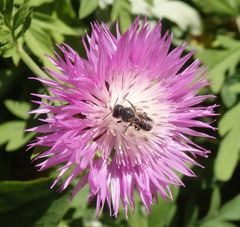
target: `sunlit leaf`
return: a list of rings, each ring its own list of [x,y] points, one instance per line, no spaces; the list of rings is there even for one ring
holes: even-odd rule
[[[54,0],[32,0],[34,1],[30,1],[30,6],[35,7],[43,5],[49,3],[54,2]],[[15,4],[22,4],[24,1],[25,0],[15,0]]]
[[[201,34],[202,30],[202,24],[201,19],[197,11],[189,5],[184,2],[180,1],[159,0],[154,0],[153,2],[153,6],[151,9],[152,14],[157,17],[160,18],[166,18],[174,22],[183,30],[185,30],[189,28],[192,34],[197,35]]]
[[[92,13],[98,6],[99,2],[99,0],[81,0],[80,3],[79,14],[79,18],[82,19],[86,17]]]
[[[240,93],[240,83],[236,83],[232,85],[229,87],[229,90],[236,93]]]
[[[77,31],[71,27],[67,25],[62,21],[60,19],[54,18],[46,14],[41,13],[37,12],[34,12],[32,22],[32,27],[42,28],[43,29],[48,30],[52,32],[57,32],[61,34],[70,35],[74,35],[78,34],[79,30]]]
[[[211,85],[213,92],[218,93],[220,90],[224,82],[225,78],[225,74],[226,74],[228,70],[230,74],[234,74],[236,67],[240,60],[240,44],[239,47],[226,50],[224,50],[206,49],[198,53],[198,57],[207,65],[209,66],[209,70],[208,72],[212,83]]]
[[[227,112],[223,116],[220,121],[219,124],[219,131],[220,135],[224,135],[230,130],[235,127],[240,127],[239,124],[239,118],[240,108],[240,104],[238,104]]]
[[[202,227],[238,227],[234,224],[229,222],[227,222],[216,220],[212,220],[205,222],[197,226]]]
[[[226,181],[230,179],[236,167],[239,160],[240,144],[239,135],[240,127],[234,127],[223,139],[220,145],[215,162],[215,167],[214,169],[216,178],[222,181]]]
[[[211,0],[193,0],[195,4],[197,4],[204,12],[208,13],[212,13],[221,15],[225,15],[236,16],[238,13],[237,5],[235,1],[223,0],[219,0],[215,1]]]
[[[219,211],[218,215],[218,219],[225,220],[233,221],[237,221],[240,220],[240,194],[239,194],[231,200],[224,204],[222,208]]]
[[[29,118],[28,112],[29,112],[31,107],[29,103],[25,102],[16,101],[12,100],[5,100],[4,103],[7,108],[11,113],[20,118],[25,119],[25,120]]]
[[[210,205],[207,216],[206,216],[207,218],[212,217],[217,214],[218,211],[221,204],[221,196],[220,192],[219,187],[215,186],[213,190],[211,198]]]
[[[0,125],[0,144],[4,144],[7,143],[6,150],[7,151],[13,151],[19,148],[25,144],[33,137],[33,134],[31,133],[25,135],[26,122],[22,121],[10,121]]]

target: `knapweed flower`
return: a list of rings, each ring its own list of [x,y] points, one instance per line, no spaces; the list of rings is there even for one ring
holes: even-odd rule
[[[110,213],[117,216],[121,202],[126,215],[129,206],[134,210],[134,191],[138,192],[142,202],[148,211],[159,194],[164,199],[171,196],[169,185],[182,186],[183,184],[176,172],[189,176],[195,176],[189,165],[198,165],[194,158],[198,156],[206,157],[209,152],[192,142],[188,136],[211,137],[206,134],[195,129],[200,128],[214,128],[209,124],[198,119],[214,115],[214,105],[207,107],[199,104],[212,95],[198,95],[198,90],[208,85],[205,74],[205,69],[198,60],[184,67],[185,63],[190,59],[193,53],[183,54],[186,44],[170,49],[172,36],[167,32],[161,36],[161,21],[152,30],[145,20],[141,25],[138,18],[125,33],[121,36],[116,25],[116,37],[111,33],[105,24],[100,25],[96,23],[92,24],[92,34],[82,41],[88,58],[81,58],[72,48],[65,44],[59,47],[62,52],[62,56],[56,53],[56,58],[48,57],[58,70],[47,70],[55,80],[39,79],[48,89],[50,95],[34,94],[51,102],[39,101],[40,107],[31,113],[38,114],[46,114],[46,118],[41,120],[43,124],[29,130],[41,133],[29,147],[40,146],[46,149],[37,156],[39,169],[44,170],[60,164],[59,174],[53,185],[65,178],[60,190],[64,190],[75,179],[79,180],[73,191],[73,197],[84,185],[89,185],[89,199],[96,198],[96,211],[99,215],[105,203],[109,205]],[[56,101],[63,104],[54,105]]]

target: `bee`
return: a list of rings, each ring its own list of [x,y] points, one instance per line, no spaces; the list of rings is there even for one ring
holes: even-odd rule
[[[129,122],[130,124],[126,127],[125,132],[127,131],[128,127],[134,125],[135,129],[138,131],[141,129],[145,131],[150,131],[153,127],[153,121],[149,116],[148,118],[147,113],[143,112],[143,113],[137,111],[135,107],[131,102],[127,100],[130,103],[131,107],[125,107],[122,105],[118,105],[120,104],[115,105],[112,112],[112,116],[115,118],[119,118],[122,119],[116,122],[119,123],[123,121],[125,122]]]

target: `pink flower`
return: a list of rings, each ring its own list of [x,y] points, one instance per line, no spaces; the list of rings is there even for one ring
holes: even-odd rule
[[[198,60],[183,68],[184,64],[192,57],[192,52],[182,56],[186,45],[181,45],[170,51],[172,36],[167,33],[161,36],[161,24],[160,22],[151,30],[146,22],[140,25],[138,18],[125,34],[120,35],[117,25],[116,37],[111,33],[106,25],[92,24],[92,35],[87,37],[87,43],[83,38],[83,43],[88,59],[81,58],[72,48],[65,44],[59,47],[63,54],[63,58],[56,54],[56,59],[49,58],[59,71],[47,70],[56,80],[37,79],[47,86],[51,95],[34,95],[52,102],[41,101],[37,103],[42,105],[31,113],[38,114],[47,114],[43,124],[29,130],[41,133],[29,147],[41,146],[47,149],[36,157],[42,161],[37,165],[41,171],[60,164],[59,174],[53,186],[67,173],[67,178],[61,186],[62,191],[75,179],[79,180],[73,192],[73,197],[83,187],[88,184],[90,188],[89,199],[96,198],[96,211],[99,215],[106,201],[112,215],[117,216],[121,201],[126,215],[129,205],[134,210],[134,191],[137,191],[148,212],[155,198],[160,194],[163,199],[172,198],[169,185],[179,186],[183,184],[176,172],[189,176],[196,176],[187,164],[200,165],[194,160],[196,156],[207,157],[208,151],[192,142],[188,136],[212,137],[195,129],[202,128],[215,129],[209,124],[198,119],[202,117],[214,116],[214,106],[201,106],[200,103],[212,95],[197,95],[198,90],[208,85],[204,69]],[[58,101],[62,105],[52,105],[53,101]]]

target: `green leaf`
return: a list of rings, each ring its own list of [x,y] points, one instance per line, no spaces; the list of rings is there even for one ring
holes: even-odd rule
[[[6,150],[7,151],[13,151],[19,148],[25,144],[32,138],[34,134],[32,133],[30,133],[25,136],[24,132],[26,127],[26,122],[22,121],[10,121],[0,125],[0,144],[4,144],[7,143]]]
[[[153,227],[169,226],[172,222],[176,212],[177,208],[175,201],[176,201],[178,196],[179,190],[179,188],[174,188],[172,187],[171,189],[173,198],[174,198],[174,201],[167,201],[163,200],[159,195],[158,202],[158,204],[154,204],[150,213],[148,216],[147,220],[148,222],[148,227],[155,226]]]
[[[20,118],[25,119],[25,120],[29,118],[28,112],[29,112],[31,108],[30,104],[26,102],[22,102],[11,100],[5,100],[4,103],[6,107],[11,113]]]
[[[209,74],[211,82],[212,82],[211,87],[214,93],[218,93],[220,90],[224,82],[226,72],[229,72],[229,74],[234,74],[236,67],[240,60],[240,41],[239,44],[238,48],[234,48],[225,50],[206,49],[196,55],[200,58],[205,64],[209,66]]]
[[[86,17],[92,13],[98,6],[99,2],[99,0],[81,0],[80,3],[79,14],[79,18],[82,19]]]
[[[24,21],[29,14],[30,5],[29,4],[29,0],[25,0],[24,2],[19,9],[18,9],[13,18],[13,22],[12,29],[14,30],[18,28]]]
[[[31,26],[31,28],[25,33],[24,37],[26,44],[28,47],[33,53],[35,55],[40,58],[43,62],[48,59],[45,56],[45,54],[49,54],[53,51],[54,47],[50,36],[47,32],[39,28],[40,27]]]
[[[217,179],[222,181],[226,181],[230,179],[237,165],[239,159],[240,145],[239,135],[240,127],[235,127],[225,136],[220,145],[214,165],[214,172]]]
[[[170,224],[175,214],[177,208],[175,203],[173,202],[166,203],[166,201],[162,201],[158,204],[153,206],[152,209],[151,213],[149,214],[148,221],[148,225],[149,227],[153,226],[155,227],[170,226]],[[137,225],[140,226],[142,225]],[[137,226],[136,224],[135,226]]]
[[[197,226],[199,227],[237,227],[235,224],[227,222],[215,220],[210,220],[212,221],[207,221],[205,222],[200,225]]]
[[[158,18],[166,18],[171,21],[172,21],[178,25],[182,30],[186,30],[189,28],[192,34],[196,35],[200,35],[202,32],[202,24],[200,16],[197,10],[196,10],[192,7],[186,3],[182,1],[168,1],[156,0],[153,2],[153,6],[151,9],[152,14]]]
[[[228,202],[224,204],[222,208],[220,209],[217,217],[219,218],[217,219],[232,221],[239,221],[240,219],[240,194],[238,194],[238,195]]]
[[[6,43],[10,41],[11,39],[11,35],[10,31],[5,29],[4,27],[0,27],[0,43]]]
[[[240,108],[240,104],[237,105],[231,109],[226,113],[225,114],[221,119],[218,126],[219,126],[219,132],[222,137],[224,135],[233,128],[236,127],[240,127],[239,124],[239,118]]]
[[[240,145],[239,135],[240,125],[239,118],[240,108],[240,104],[238,104],[227,112],[222,118],[219,123],[219,132],[221,136],[225,136],[223,140],[221,141],[219,149],[214,165],[214,171],[215,175],[218,180],[226,181],[229,180],[233,173],[237,165],[239,159]]]
[[[72,218],[75,219],[82,217],[87,207],[88,203],[88,198],[89,188],[90,187],[86,186],[85,187],[81,189],[73,199],[71,202],[70,207],[74,209],[74,212],[72,214]]]
[[[231,34],[226,34],[228,35],[217,35],[216,39],[216,43],[218,43],[222,46],[229,49],[238,48],[239,48],[240,44],[239,40],[236,40],[229,35]]]
[[[14,1],[12,0],[6,0],[5,2],[5,6],[3,14],[4,14],[4,21],[5,25],[9,28],[11,28],[11,16],[13,9],[13,5]]]
[[[69,199],[69,194],[65,193],[63,194],[57,193],[53,191],[49,188],[53,179],[51,178],[44,179],[40,179],[31,181],[21,182],[23,181],[12,181],[0,182],[0,194],[1,198],[0,203],[0,226],[22,226],[26,227],[35,226],[57,226],[63,216],[66,212],[69,206],[68,197]]]
[[[231,91],[230,88],[230,83],[226,82],[223,86],[221,91],[221,95],[223,102],[224,103],[227,108],[228,106],[228,108],[232,106],[236,103],[237,99],[237,94]]]
[[[77,35],[82,34],[83,31],[81,30],[76,31],[76,29],[74,29],[67,25],[59,19],[55,18],[52,17],[46,14],[41,13],[37,12],[34,12],[32,22],[32,26],[30,27],[40,28],[51,31],[52,32],[57,32],[61,34],[70,35]]]
[[[136,204],[135,210],[133,215],[131,212],[128,216],[128,226],[131,227],[141,226],[142,227],[148,227],[147,218],[147,214],[146,214],[144,209],[146,208],[139,202],[141,201],[137,201]]]
[[[240,93],[240,83],[236,83],[232,85],[229,87],[229,89],[231,92]]]
[[[129,2],[125,0],[115,0],[113,4],[111,14],[111,21],[114,22],[119,18],[120,22],[120,28],[122,33],[125,32],[131,23],[131,6]]]
[[[16,39],[17,39],[23,35],[30,27],[31,23],[31,16],[32,10],[30,9],[27,16],[26,17],[23,23],[20,31],[15,35]]]
[[[16,43],[14,42],[10,42],[12,41],[8,42],[0,47],[0,52],[2,57],[7,58],[12,57],[15,53],[16,55],[17,50],[16,52]]]
[[[238,12],[237,5],[232,2],[228,0],[219,0],[215,1],[211,0],[193,0],[195,4],[197,4],[203,11],[203,12],[211,14],[213,13],[219,15],[237,16],[238,14]]]
[[[1,196],[0,205],[0,213],[6,212],[36,199],[39,197],[43,197],[49,194],[49,188],[53,179],[51,178],[44,178],[40,179],[31,181],[0,181],[0,198]]]
[[[57,199],[52,201],[52,202],[45,212],[44,211],[44,215],[36,222],[35,226],[38,227],[42,227],[57,226],[61,219],[65,214],[69,208],[69,200],[68,202],[69,196],[70,195],[65,193],[65,195],[59,195],[61,196]]]
[[[53,2],[55,0],[32,0],[34,1],[30,1],[30,6],[32,7],[36,7],[49,3]],[[21,5],[24,1],[25,0],[15,0],[15,4]]]
[[[221,195],[219,187],[215,186],[213,190],[211,198],[210,205],[207,216],[205,217],[207,218],[214,217],[214,215],[216,215],[220,207],[221,203]]]

